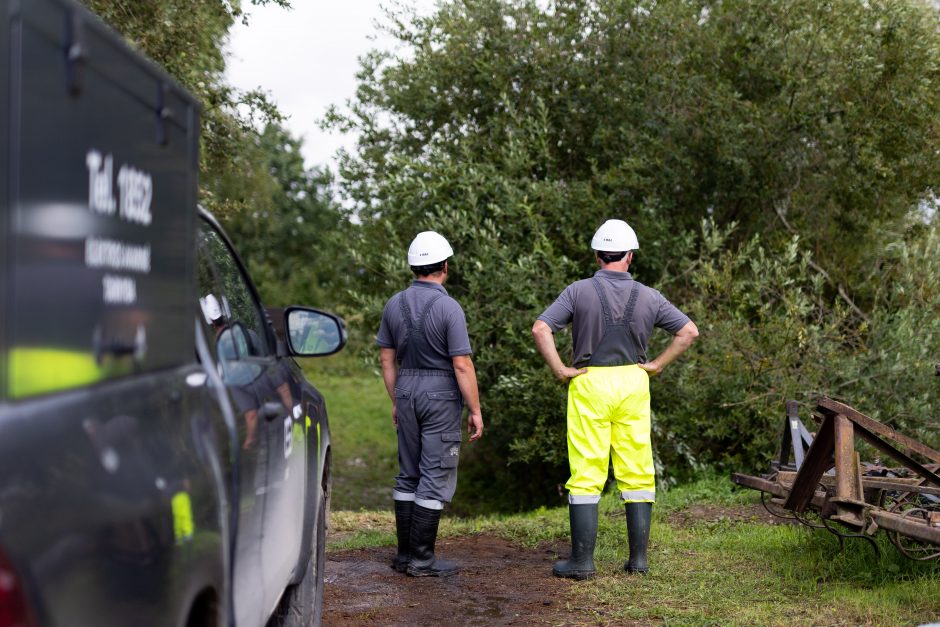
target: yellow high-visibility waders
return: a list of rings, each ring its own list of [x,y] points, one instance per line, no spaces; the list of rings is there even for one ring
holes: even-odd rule
[[[609,461],[612,455],[615,478],[623,500],[627,502],[655,502],[655,473],[650,435],[651,421],[649,375],[637,365],[619,366],[590,366],[587,373],[573,378],[569,383],[567,411],[568,452],[571,475],[566,487],[576,502],[579,496],[591,497],[600,495],[607,480]]]

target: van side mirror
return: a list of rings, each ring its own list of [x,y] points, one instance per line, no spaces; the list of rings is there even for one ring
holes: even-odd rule
[[[339,351],[346,344],[347,336],[345,325],[342,319],[336,315],[305,307],[294,306],[286,308],[284,316],[287,343],[289,351],[293,355],[303,357],[331,355]]]

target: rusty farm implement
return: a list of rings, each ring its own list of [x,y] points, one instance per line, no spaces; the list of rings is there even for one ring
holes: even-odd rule
[[[867,539],[877,551],[873,537],[880,528],[902,554],[913,560],[937,560],[940,553],[940,452],[869,417],[849,405],[823,396],[817,403],[812,415],[818,427],[813,435],[798,417],[796,401],[788,401],[779,458],[772,463],[769,474],[758,476],[734,473],[733,483],[760,491],[763,504],[773,515],[793,519],[812,527],[824,528],[837,536],[841,546],[845,537]],[[855,446],[857,438],[882,454],[881,461],[863,462]]]

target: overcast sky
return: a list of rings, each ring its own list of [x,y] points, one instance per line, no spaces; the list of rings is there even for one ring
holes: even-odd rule
[[[250,14],[248,27],[237,23],[231,34],[227,74],[231,84],[242,89],[261,88],[268,92],[288,119],[287,126],[293,134],[304,139],[304,156],[308,166],[328,165],[336,172],[334,155],[340,147],[352,148],[355,138],[320,131],[317,123],[331,104],[341,105],[354,95],[357,58],[373,48],[389,49],[395,44],[391,39],[380,34],[374,23],[382,18],[379,0],[292,0],[293,9],[287,10],[271,5],[258,8],[243,2]],[[408,0],[424,14],[433,9],[433,0]]]

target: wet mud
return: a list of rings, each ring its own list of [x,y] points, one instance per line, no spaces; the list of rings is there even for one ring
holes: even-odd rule
[[[327,553],[323,625],[568,625],[597,624],[596,620],[585,620],[582,612],[568,604],[568,590],[575,583],[553,577],[550,570],[558,556],[567,554],[567,543],[560,543],[534,549],[525,549],[493,536],[480,535],[468,537],[438,540],[437,552],[440,556],[458,561],[459,574],[444,578],[413,578],[390,569],[394,548],[352,550]]]

